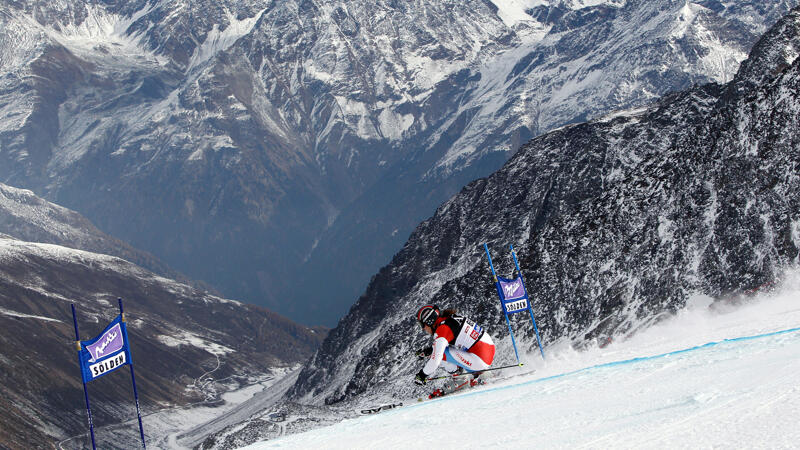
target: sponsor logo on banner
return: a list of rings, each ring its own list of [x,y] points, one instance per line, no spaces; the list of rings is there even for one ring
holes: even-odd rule
[[[506,303],[506,308],[507,312],[515,312],[520,311],[527,308],[528,304],[527,299],[522,299],[522,300]]]
[[[518,279],[514,281],[509,283],[500,282],[503,290],[504,296],[507,299],[513,299],[521,297],[524,295],[524,289],[521,280]]]
[[[89,365],[89,369],[93,378],[97,378],[97,377],[113,370],[125,364],[126,360],[124,350],[115,355],[96,364]]]
[[[90,345],[86,345],[86,348],[89,352],[91,356],[90,362],[94,362],[118,351],[123,348],[124,344],[121,328],[119,323],[117,323],[103,334],[96,342]]]

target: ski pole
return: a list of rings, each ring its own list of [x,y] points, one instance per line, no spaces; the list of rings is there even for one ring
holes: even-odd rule
[[[133,391],[139,426],[142,448],[146,450],[146,444],[143,429],[140,405],[136,386],[133,362],[132,357],[129,362],[130,368]],[[126,323],[125,313],[124,315],[122,299],[118,297],[121,321]],[[123,325],[124,335],[124,341],[129,344],[127,333],[127,325]]]
[[[80,356],[81,346],[76,315],[76,310],[73,302],[71,306],[75,330],[76,341],[75,341],[79,359],[79,367],[81,367],[82,375],[82,380],[84,391],[88,417],[88,422],[92,446],[93,450],[96,450],[95,435],[94,436],[93,421],[91,411],[88,389],[83,374],[83,363]]]
[[[498,370],[510,368],[515,367],[520,367],[524,366],[524,363],[517,363],[519,364],[514,364],[498,367],[486,369],[485,370],[475,371],[476,372],[485,372]],[[454,375],[448,375],[440,376],[432,378],[428,378],[427,382],[428,381],[443,379],[449,378],[453,377],[453,378],[472,374],[474,372],[467,372],[462,374]]]

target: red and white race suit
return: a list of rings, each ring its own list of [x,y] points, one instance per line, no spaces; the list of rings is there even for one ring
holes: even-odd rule
[[[455,372],[459,366],[471,372],[485,370],[491,366],[495,352],[495,346],[489,334],[484,332],[483,328],[463,316],[454,315],[446,317],[441,317],[434,323],[433,352],[423,368],[423,372],[430,377],[440,365],[448,372]]]

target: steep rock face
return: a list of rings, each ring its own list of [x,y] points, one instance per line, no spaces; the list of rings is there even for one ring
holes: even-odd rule
[[[528,142],[499,172],[470,184],[418,227],[400,252],[373,277],[366,291],[321,346],[299,378],[291,398],[305,403],[331,403],[360,396],[412,395],[408,383],[415,369],[410,353],[426,340],[411,317],[423,302],[454,306],[484,323],[499,344],[499,361],[513,357],[481,243],[489,242],[500,274],[509,274],[513,268],[504,246],[513,243],[519,255],[545,345],[564,340],[582,345],[594,339],[626,334],[683,305],[692,294],[721,298],[746,293],[776,280],[784,268],[800,263],[800,179],[797,175],[800,139],[800,61],[795,50],[800,42],[800,10],[794,9],[761,39],[736,77],[727,85],[709,84],[667,96],[647,108],[614,114],[591,122],[565,127]],[[525,320],[517,322],[523,349],[533,349],[532,328]]]
[[[27,243],[2,235],[0,241],[0,388],[3,408],[0,412],[0,445],[15,448],[49,447],[56,441],[69,437],[86,426],[81,383],[76,357],[70,303],[76,304],[82,340],[94,337],[118,314],[116,297],[124,298],[141,402],[144,413],[164,408],[217,402],[220,394],[234,387],[248,384],[274,369],[299,364],[316,348],[325,331],[301,326],[262,308],[220,298],[153,274],[121,259],[48,244]],[[136,417],[131,402],[131,391],[123,370],[89,383],[96,428]],[[136,445],[136,435],[110,432],[98,436],[102,448],[128,448]]]
[[[361,290],[369,275],[399,249],[414,226],[468,181],[496,170],[518,145],[549,129],[616,109],[646,102],[661,94],[711,80],[728,81],[756,36],[797,2],[711,1],[544,2],[527,11],[516,2],[472,0],[406,2],[388,1],[154,1],[134,0],[117,2],[3,2],[0,6],[0,181],[30,189],[82,213],[102,229],[152,253],[187,275],[205,280],[229,296],[260,303],[309,322],[333,322]],[[298,273],[317,282],[300,296],[296,289]]]

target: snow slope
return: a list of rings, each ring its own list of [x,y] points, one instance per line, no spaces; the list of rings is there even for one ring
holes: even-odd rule
[[[253,445],[247,449],[292,448],[399,448],[438,434],[437,447],[452,448],[468,447],[511,448],[535,447],[560,448],[674,448],[680,445],[701,448],[744,446],[748,448],[794,448],[800,440],[800,386],[797,375],[800,370],[800,277],[794,274],[781,289],[743,304],[696,298],[680,313],[624,341],[580,353],[568,348],[548,348],[544,364],[533,354],[524,358],[538,368],[534,373],[505,374],[483,387],[463,394],[421,403],[405,401],[406,406],[376,415],[343,421],[332,426]],[[453,421],[454,414],[441,412],[465,411],[462,422]]]

